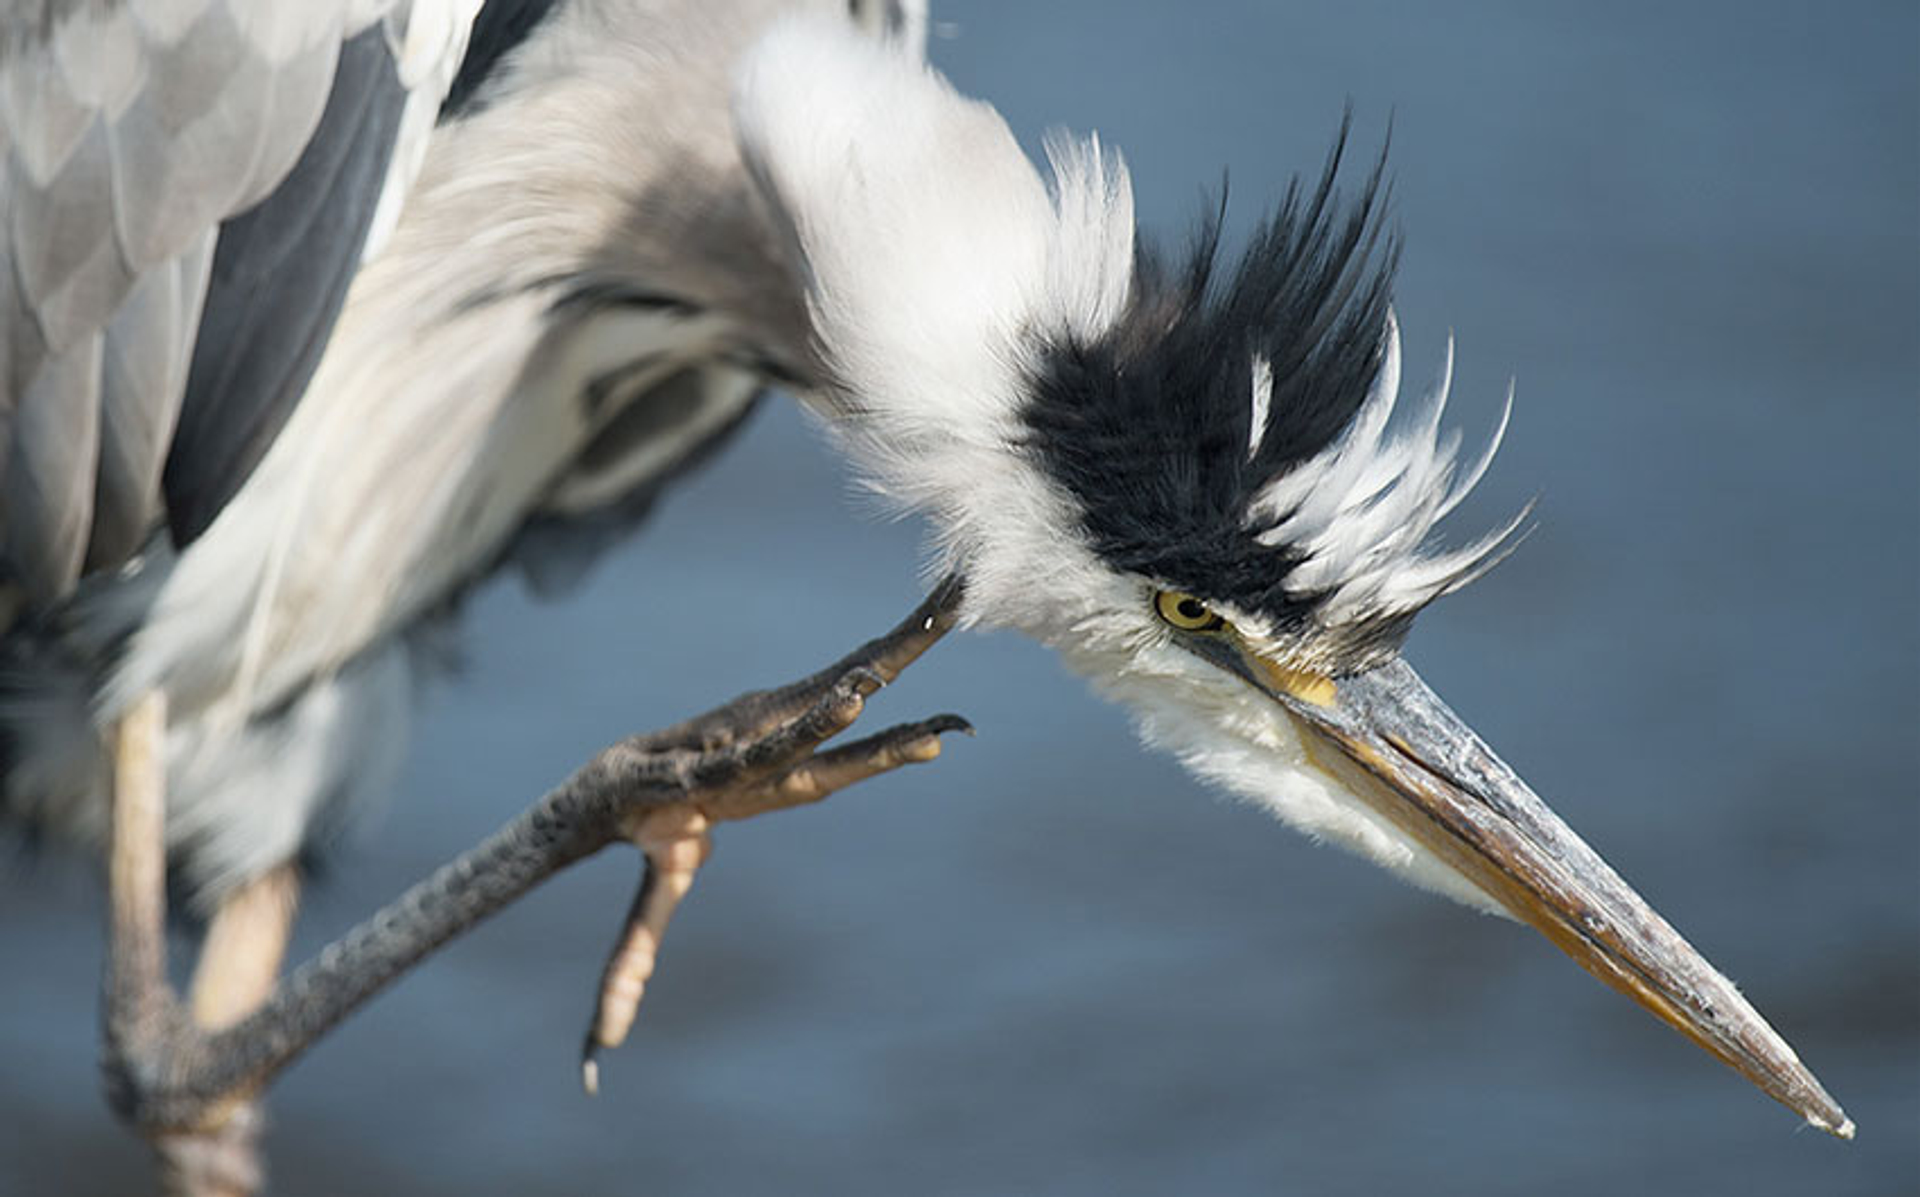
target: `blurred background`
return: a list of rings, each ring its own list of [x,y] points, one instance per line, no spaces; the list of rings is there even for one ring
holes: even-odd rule
[[[1202,791],[1036,646],[1008,636],[956,636],[875,703],[871,723],[953,708],[980,726],[939,763],[846,793],[819,808],[731,827],[674,928],[633,1040],[605,1062],[600,1099],[579,1095],[576,1054],[597,972],[638,870],[631,852],[590,861],[432,961],[298,1065],[272,1092],[274,1192],[968,1194],[1555,1192],[1888,1194],[1920,1191],[1920,107],[1920,8],[1910,3],[1405,3],[938,4],[933,57],[962,90],[993,100],[1031,148],[1049,126],[1097,130],[1127,153],[1144,228],[1179,240],[1229,175],[1232,229],[1242,232],[1295,173],[1316,173],[1349,99],[1363,160],[1392,126],[1395,204],[1407,247],[1398,293],[1411,383],[1437,368],[1448,331],[1460,341],[1453,418],[1473,442],[1489,429],[1510,376],[1519,402],[1497,466],[1452,527],[1463,540],[1538,495],[1537,530],[1508,564],[1424,616],[1408,653],[1434,687],[1772,1018],[1860,1124],[1857,1144],[1830,1142],[1579,970],[1533,933],[1442,903]],[[426,696],[401,801],[357,836],[310,895],[303,953],[503,821],[606,742],[811,669],[891,622],[917,599],[918,528],[878,522],[793,404],[782,398],[570,601],[542,606],[509,581],[470,604],[464,673]],[[98,1095],[95,1002],[102,904],[86,868],[46,859],[0,870],[0,1193],[120,1194],[148,1184],[144,1150],[112,1123]]]

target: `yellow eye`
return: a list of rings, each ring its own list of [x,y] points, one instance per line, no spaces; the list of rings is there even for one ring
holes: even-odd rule
[[[1160,618],[1175,628],[1188,631],[1211,631],[1224,627],[1225,621],[1198,598],[1182,592],[1172,591],[1158,591],[1155,596],[1155,609]]]

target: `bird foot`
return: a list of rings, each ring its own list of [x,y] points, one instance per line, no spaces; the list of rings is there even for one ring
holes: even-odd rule
[[[671,916],[712,851],[712,825],[819,801],[858,781],[939,756],[942,734],[973,730],[964,718],[950,714],[891,727],[858,741],[827,750],[821,745],[856,722],[867,698],[891,680],[951,627],[959,596],[959,582],[945,582],[904,623],[808,679],[780,689],[751,693],[681,725],[629,741],[627,746],[679,777],[686,796],[674,803],[637,810],[623,820],[622,833],[642,850],[645,860],[640,888],[605,968],[582,1059],[582,1080],[587,1093],[598,1093],[598,1051],[619,1046],[631,1029]]]

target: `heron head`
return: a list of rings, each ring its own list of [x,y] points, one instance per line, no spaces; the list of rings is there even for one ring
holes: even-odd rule
[[[1014,627],[1038,637],[1133,712],[1146,738],[1210,780],[1433,891],[1534,926],[1594,975],[1623,991],[1816,1125],[1847,1137],[1853,1125],[1761,1017],[1424,685],[1398,653],[1418,611],[1484,572],[1510,545],[1521,518],[1452,550],[1433,549],[1436,526],[1483,475],[1501,432],[1468,462],[1440,423],[1452,361],[1415,411],[1392,418],[1400,381],[1400,342],[1388,299],[1396,249],[1382,227],[1379,166],[1343,199],[1338,183],[1344,131],[1316,184],[1294,187],[1233,264],[1223,267],[1217,219],[1175,263],[1138,242],[1125,165],[1095,138],[1050,140],[1050,182],[1030,164],[998,115],[907,56],[806,23],[779,27],[747,60],[735,100],[743,153],[808,290],[821,382],[811,400],[882,496],[929,518],[942,567],[966,572],[966,621]]]

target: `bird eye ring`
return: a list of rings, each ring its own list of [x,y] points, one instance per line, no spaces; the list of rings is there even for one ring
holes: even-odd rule
[[[1216,630],[1224,626],[1225,621],[1201,600],[1189,594],[1170,590],[1156,592],[1154,603],[1156,612],[1163,621],[1180,630],[1200,632]]]

